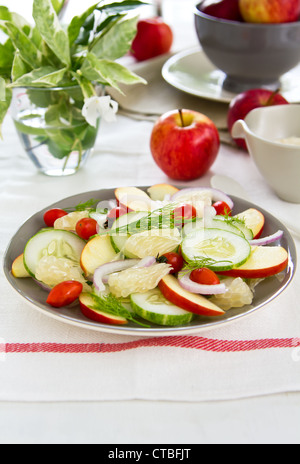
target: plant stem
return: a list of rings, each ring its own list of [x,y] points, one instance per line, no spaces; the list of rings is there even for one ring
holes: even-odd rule
[[[77,172],[80,167],[82,159],[82,145],[80,140],[78,140],[79,148],[78,152],[79,152],[78,162],[76,170]]]
[[[67,156],[64,163],[63,167],[62,171],[63,169],[63,173],[64,172],[67,166],[67,164],[72,153],[71,151]]]

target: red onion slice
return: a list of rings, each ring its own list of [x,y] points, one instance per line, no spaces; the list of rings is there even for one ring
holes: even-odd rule
[[[111,199],[109,200],[105,200],[99,201],[99,202],[96,207],[96,211],[103,211],[106,209],[109,211],[117,206],[117,202],[115,199]]]
[[[191,272],[185,274],[181,273],[179,274],[178,279],[179,283],[181,287],[188,291],[192,293],[204,295],[210,295],[223,294],[226,292],[226,288],[225,284],[209,285],[207,285],[199,284],[191,280],[190,277]]]
[[[97,291],[101,292],[105,290],[105,281],[106,283],[105,277],[115,272],[121,271],[137,265],[141,261],[138,259],[130,259],[121,261],[120,260],[107,263],[100,266],[95,270],[93,278],[93,283]]]
[[[38,286],[44,290],[44,291],[49,292],[52,290],[52,289],[53,288],[48,285],[34,278],[33,279],[37,284]]]
[[[133,267],[139,268],[144,267],[148,267],[156,263],[156,258],[151,256],[140,259],[134,259],[120,260],[111,262],[104,264],[96,269],[94,273],[93,279],[93,283],[97,291],[101,292],[105,290],[105,284],[107,284],[109,275],[114,272],[118,272]]]
[[[194,195],[198,193],[196,192],[202,193],[206,191],[210,192],[211,193],[213,202],[220,201],[224,201],[229,207],[232,210],[234,206],[234,203],[232,199],[224,192],[220,190],[208,187],[191,187],[193,188],[188,188],[180,190],[174,194],[171,198],[172,201],[180,201],[180,197],[187,195]]]
[[[133,267],[141,268],[144,267],[149,267],[155,264],[156,262],[156,258],[151,256],[143,258],[142,258],[138,264]]]
[[[249,241],[250,245],[255,246],[262,246],[270,244],[281,239],[284,233],[280,230],[275,233],[266,237],[261,238],[252,240]]]

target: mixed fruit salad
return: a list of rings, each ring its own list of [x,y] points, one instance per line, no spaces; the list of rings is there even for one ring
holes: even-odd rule
[[[252,304],[256,287],[261,281],[284,271],[288,265],[288,252],[279,244],[284,232],[280,230],[270,236],[264,236],[265,219],[263,213],[254,208],[250,208],[238,214],[234,214],[234,201],[223,192],[210,188],[188,188],[180,189],[168,184],[156,184],[146,190],[135,187],[123,187],[115,189],[113,198],[109,201],[92,200],[69,209],[51,209],[44,214],[45,227],[28,240],[23,253],[12,263],[12,275],[17,278],[33,278],[45,291],[45,303],[55,308],[70,306],[78,307],[86,318],[102,323],[121,325],[132,322],[149,328],[149,323],[161,326],[180,326],[188,324],[196,317],[221,317],[232,308],[239,308]]]

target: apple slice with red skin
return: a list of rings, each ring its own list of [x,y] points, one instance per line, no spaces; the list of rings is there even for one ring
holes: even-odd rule
[[[150,211],[151,209],[152,200],[146,192],[139,188],[135,187],[120,187],[115,190],[115,197],[119,206],[126,208],[128,212],[139,211]]]
[[[15,278],[23,278],[30,277],[30,276],[26,269],[24,265],[23,256],[23,254],[21,254],[13,261],[11,270],[12,274]]]
[[[79,298],[80,309],[83,315],[88,318],[96,322],[108,324],[119,325],[124,325],[128,323],[127,319],[123,317],[110,314],[103,311],[96,310],[93,308],[94,304],[94,301],[92,297],[89,293],[82,293]]]
[[[100,235],[96,236],[87,242],[87,244],[85,245],[81,254],[80,263],[82,269],[87,277],[91,276],[95,273],[96,268],[102,265],[115,259],[117,255],[111,243],[110,237],[107,233],[107,235]]]
[[[180,190],[172,185],[166,183],[162,183],[160,184],[156,184],[149,187],[147,191],[151,199],[155,201],[163,201],[167,195],[173,196],[171,195],[173,195],[179,191]]]
[[[179,283],[177,278],[172,275],[167,275],[160,281],[158,286],[165,298],[174,304],[185,310],[193,313],[199,315],[213,317],[218,317],[224,315],[224,311],[216,305],[211,302],[205,297],[201,295],[192,293],[182,288]]]
[[[259,246],[257,247],[252,247],[251,254],[247,262],[238,268],[218,273],[225,276],[247,278],[265,278],[270,277],[279,273],[287,268],[289,259],[287,251],[282,246]]]
[[[254,208],[249,208],[243,212],[236,215],[235,216],[235,217],[244,221],[247,228],[248,227],[253,233],[253,239],[258,239],[261,235],[263,231],[265,223],[265,218],[263,214],[258,210]]]

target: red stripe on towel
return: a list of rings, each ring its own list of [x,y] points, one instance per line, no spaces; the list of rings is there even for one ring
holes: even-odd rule
[[[300,338],[284,338],[270,339],[248,340],[225,340],[211,339],[194,336],[168,336],[166,337],[159,337],[143,339],[121,343],[67,343],[5,343],[0,344],[0,352],[11,353],[60,353],[67,354],[90,353],[114,353],[121,352],[133,349],[155,347],[166,347],[192,349],[214,352],[246,352],[260,350],[282,348],[294,348],[300,346]]]

